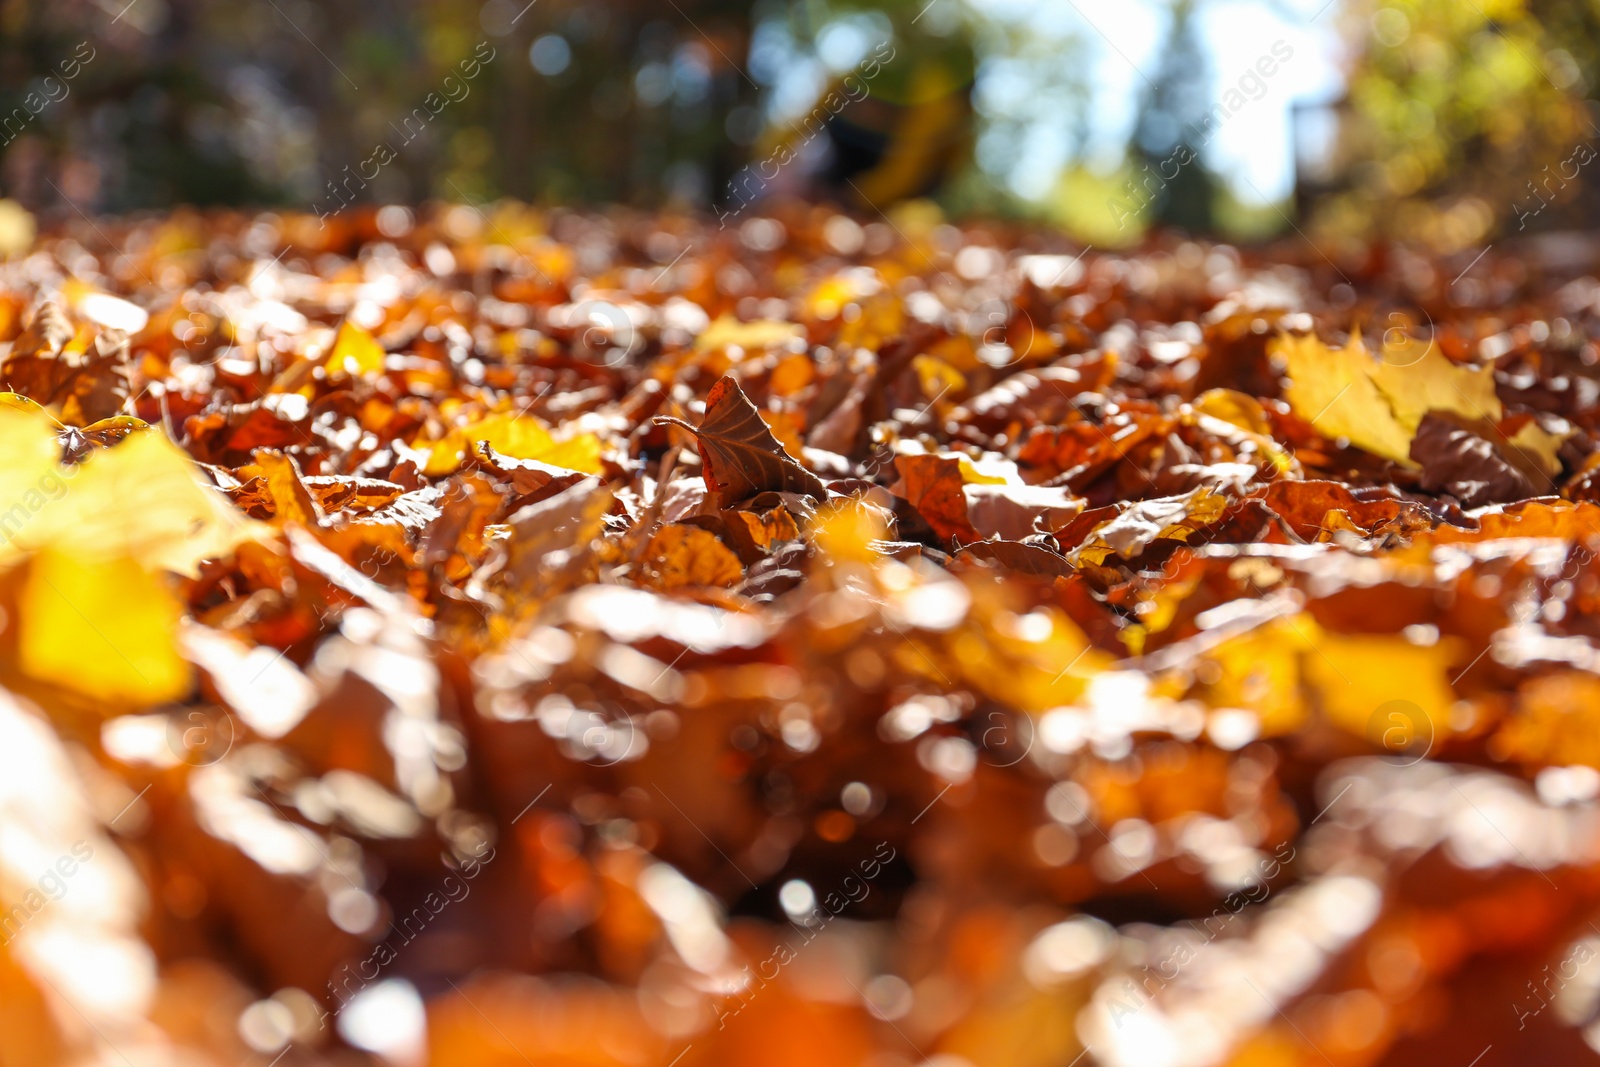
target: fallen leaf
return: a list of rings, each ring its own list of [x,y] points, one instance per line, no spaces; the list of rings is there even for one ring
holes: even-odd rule
[[[1393,521],[1413,505],[1381,491],[1365,491],[1359,494],[1342,483],[1323,480],[1292,481],[1286,480],[1272,483],[1261,491],[1261,497],[1269,508],[1284,520],[1299,537],[1314,542],[1326,527],[1330,513],[1337,512],[1369,534],[1382,524]]]
[[[558,492],[571,487],[588,476],[581,471],[535,459],[520,459],[498,454],[490,442],[486,440],[477,443],[477,456],[483,467],[508,477],[512,491],[519,496],[529,496],[549,491]]]
[[[724,512],[728,533],[738,547],[743,558],[765,555],[779,544],[800,539],[800,531],[791,514],[786,508],[780,506],[758,513],[741,509]]]
[[[1134,558],[1158,539],[1185,541],[1194,530],[1221,517],[1227,505],[1227,498],[1204,487],[1183,495],[1140,501],[1120,509],[1117,515],[1095,528],[1071,554],[1068,558],[1101,563],[1114,554],[1126,560]]]
[[[77,552],[48,549],[33,556],[19,601],[18,666],[29,678],[67,688],[104,705],[103,713],[147,707],[184,696],[191,684],[189,667],[177,650],[176,637],[184,609],[162,579],[128,557],[97,557]]]
[[[744,322],[729,316],[723,316],[710,324],[695,340],[696,348],[705,351],[735,347],[752,354],[775,348],[785,347],[802,333],[796,324],[767,320]]]
[[[1046,578],[1069,577],[1076,570],[1062,555],[1040,546],[1014,541],[982,541],[962,547],[955,557],[959,559],[971,559],[998,564],[1002,570]]]
[[[382,373],[385,367],[386,353],[383,347],[366,329],[347,319],[341,324],[334,341],[327,363],[331,375],[338,377],[353,377],[372,376]]]
[[[22,550],[15,544],[40,514],[68,491],[67,480],[57,463],[61,451],[56,439],[54,422],[42,411],[25,406],[0,404],[0,454],[6,458],[0,465],[0,563],[15,556]]]
[[[954,542],[969,544],[984,539],[969,520],[965,478],[960,461],[954,457],[931,455],[901,454],[893,461],[901,479],[892,490],[909,504],[947,544]]]
[[[552,497],[523,507],[507,518],[507,562],[504,581],[520,592],[539,594],[558,592],[569,578],[579,572],[590,551],[591,544],[602,529],[603,517],[614,501],[613,494],[595,479],[586,479]]]
[[[1535,495],[1535,488],[1527,476],[1505,459],[1490,441],[1459,421],[1433,411],[1425,417],[1410,446],[1411,459],[1422,467],[1421,487],[1428,492],[1447,492],[1467,507],[1525,499]]]
[[[1533,468],[1529,473],[1540,486],[1561,473],[1562,463],[1558,454],[1560,449],[1577,432],[1569,425],[1555,432],[1545,430],[1535,418],[1529,417],[1505,439],[1504,451],[1508,459],[1520,466]],[[1544,475],[1542,481],[1535,475]]]
[[[644,553],[644,562],[650,586],[665,591],[688,587],[732,587],[744,578],[744,569],[735,553],[710,531],[694,525],[674,524],[663,527],[652,537]]]
[[[703,474],[708,490],[716,494],[723,507],[765,491],[791,491],[825,501],[828,492],[820,480],[786,453],[734,378],[725,375],[713,386],[707,398],[705,415],[698,428],[673,417],[658,416],[656,421],[679,426],[696,436],[703,462]]]
[[[41,511],[17,542],[27,547],[49,547],[88,559],[132,559],[145,568],[194,577],[202,560],[230,555],[238,543],[257,536],[258,526],[237,511],[223,494],[202,480],[194,461],[162,434],[135,434],[117,447],[94,452],[76,469],[59,501]]]
[[[319,525],[323,518],[322,510],[306,485],[298,465],[292,457],[273,450],[261,449],[255,453],[256,466],[265,479],[279,522],[294,522],[309,526]]]
[[[1454,364],[1431,346],[1421,358],[1409,354],[1404,364],[1372,356],[1357,334],[1341,349],[1332,349],[1314,337],[1284,334],[1273,344],[1272,352],[1286,361],[1289,381],[1284,392],[1293,410],[1330,438],[1346,437],[1356,446],[1403,465],[1411,466],[1410,442],[1428,411],[1452,412],[1468,419],[1499,419],[1502,408],[1495,393],[1492,365],[1475,370]]]
[[[434,477],[454,472],[480,443],[486,442],[495,452],[513,459],[534,460],[587,474],[599,474],[603,469],[600,458],[601,442],[591,433],[577,433],[559,442],[549,432],[544,423],[535,417],[496,413],[449,431],[444,438],[433,442],[417,441],[413,447],[428,453],[422,472]]]

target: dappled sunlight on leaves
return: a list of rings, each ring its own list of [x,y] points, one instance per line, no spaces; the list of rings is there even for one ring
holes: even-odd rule
[[[1368,305],[1397,284],[1374,266],[1349,304],[1316,262],[1193,245],[1086,254],[998,225],[950,226],[920,207],[843,257],[825,241],[831,209],[782,207],[752,230],[620,211],[605,216],[502,206],[429,208],[408,235],[380,240],[369,212],[305,226],[297,217],[213,215],[104,224],[120,252],[77,232],[0,266],[0,452],[0,1062],[317,1065],[400,1063],[676,1067],[744,1063],[1035,1067],[1418,1062],[1412,1042],[1527,1043],[1540,1062],[1570,1062],[1596,1005],[1564,993],[1516,1039],[1525,981],[1575,951],[1600,903],[1600,722],[1600,494],[1594,486],[1600,411],[1580,356],[1600,319],[1541,288],[1497,318],[1373,339]],[[1555,301],[1569,318],[1564,342],[1489,342]],[[82,840],[95,850],[56,900],[39,876]]]

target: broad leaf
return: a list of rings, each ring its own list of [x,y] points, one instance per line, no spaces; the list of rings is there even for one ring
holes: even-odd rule
[[[823,501],[828,493],[821,480],[785,452],[753,404],[732,377],[724,376],[713,386],[707,398],[706,411],[699,428],[669,416],[658,417],[657,421],[677,425],[695,435],[702,458],[705,483],[724,507],[765,491],[784,491],[800,493]]]

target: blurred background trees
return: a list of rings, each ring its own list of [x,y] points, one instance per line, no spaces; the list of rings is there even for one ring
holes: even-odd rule
[[[610,202],[714,208],[762,167],[761,192],[830,196],[870,211],[909,196],[933,195],[949,210],[1051,220],[1103,244],[1132,242],[1153,223],[1199,232],[1272,233],[1297,220],[1312,236],[1395,236],[1449,252],[1474,248],[1494,235],[1590,225],[1599,129],[1586,101],[1600,68],[1600,0],[1125,0],[1114,5],[1046,0],[204,0],[0,0],[0,194],[43,212],[155,210],[177,204],[254,203],[315,210],[352,198],[375,202],[512,197],[543,203]],[[867,79],[865,99],[845,87],[886,41],[895,57]],[[1294,54],[1268,77],[1250,73],[1275,45]],[[1156,184],[1147,177],[1181,149],[1195,160]],[[1193,144],[1192,130],[1222,105],[1222,130]],[[469,79],[460,64],[487,55]]]
[[[1362,8],[1360,50],[1350,72],[1348,95],[1330,110],[1335,134],[1324,157],[1308,167],[1301,184],[1301,205],[1318,231],[1328,234],[1383,234],[1453,252],[1474,247],[1498,231],[1507,235],[1595,225],[1596,167],[1589,166],[1600,143],[1600,116],[1590,100],[1600,68],[1600,4],[1587,0],[1411,0]]]

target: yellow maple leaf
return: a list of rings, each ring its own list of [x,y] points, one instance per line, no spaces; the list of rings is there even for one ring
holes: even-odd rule
[[[1429,410],[1450,412],[1470,420],[1499,420],[1504,412],[1495,391],[1493,365],[1475,369],[1454,364],[1436,347],[1429,347],[1420,358],[1410,355],[1372,360],[1369,372],[1378,387],[1389,401],[1400,424],[1413,434]]]
[[[1394,358],[1378,359],[1371,354],[1357,335],[1341,349],[1334,349],[1312,336],[1281,335],[1275,342],[1272,351],[1286,362],[1289,381],[1284,394],[1293,409],[1329,438],[1345,437],[1357,447],[1405,466],[1415,466],[1410,457],[1410,442],[1428,411],[1448,411],[1472,420],[1497,420],[1503,411],[1494,390],[1492,366],[1476,370],[1456,365],[1430,345],[1419,358],[1408,350]]]
[[[328,361],[329,371],[335,376],[350,376],[375,375],[383,372],[386,352],[373,335],[361,326],[347,320],[339,328]]]
[[[108,712],[150,706],[184,697],[191,685],[190,669],[177,650],[176,639],[183,608],[161,577],[151,573],[131,558],[95,558],[49,548],[33,557],[19,599],[18,666],[30,678],[64,687],[110,705]]]
[[[59,470],[66,489],[57,501],[44,509],[15,541],[23,549],[51,548],[90,559],[131,559],[147,570],[167,570],[190,577],[197,576],[200,560],[228,555],[238,543],[255,535],[259,525],[237,511],[219,491],[201,481],[192,459],[162,434],[140,432],[111,449],[98,450],[78,467]]]
[[[590,474],[602,474],[600,439],[593,434],[580,433],[560,442],[555,439],[542,421],[532,416],[520,416],[502,413],[490,415],[449,431],[441,440],[430,442],[419,440],[412,446],[429,453],[423,471],[431,477],[452,473],[479,442],[485,441],[500,455],[516,459],[533,460]]]
[[[0,402],[0,454],[6,458],[0,465],[0,565],[22,553],[21,542],[40,515],[65,493],[67,486],[57,469],[60,449],[52,427],[53,420],[35,405],[31,408]]]

